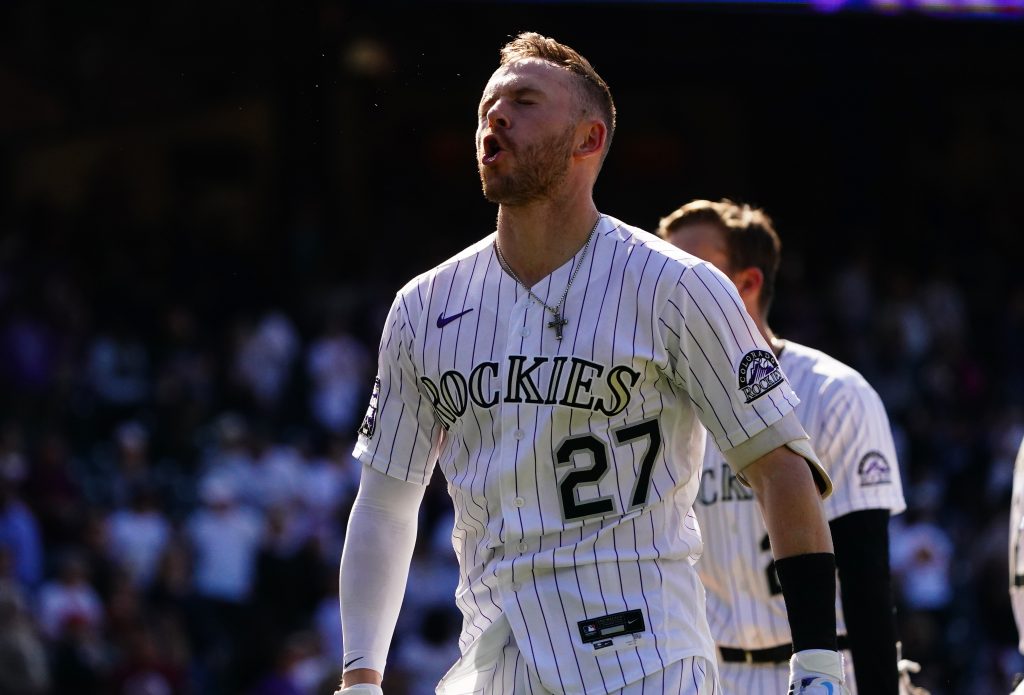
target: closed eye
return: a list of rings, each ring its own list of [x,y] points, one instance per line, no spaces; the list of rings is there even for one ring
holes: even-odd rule
[[[530,105],[538,103],[538,98],[543,96],[539,90],[531,87],[523,87],[514,91],[514,98],[517,104]]]

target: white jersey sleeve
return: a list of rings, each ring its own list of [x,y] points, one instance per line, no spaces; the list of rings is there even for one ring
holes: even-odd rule
[[[835,484],[835,493],[825,500],[825,515],[829,521],[853,512],[871,509],[886,509],[896,515],[906,509],[893,435],[882,399],[864,378],[850,367],[818,350],[787,341],[778,359],[802,401],[797,414],[811,438],[822,464]]]
[[[745,309],[731,281],[710,264],[701,262],[690,268],[680,279],[678,292],[669,299],[662,318],[669,355],[676,355],[675,373],[679,383],[693,402],[699,418],[734,469],[738,471],[769,450],[805,435],[801,428],[786,427],[777,439],[765,439],[768,444],[764,451],[745,446],[768,428],[783,427],[793,419],[784,419],[800,402],[773,354]]]
[[[443,437],[443,429],[419,385],[419,375],[410,354],[415,336],[409,304],[416,301],[415,280],[397,295],[389,312],[380,342],[378,372],[368,408],[359,430],[354,454],[357,459],[384,474],[410,482],[429,483]]]
[[[1024,442],[1022,442],[1014,467],[1013,486],[1010,519],[1009,577],[1012,608],[1019,635],[1019,651],[1024,654]]]
[[[779,360],[802,401],[797,413],[834,484],[834,494],[824,502],[826,515],[830,521],[852,512],[870,509],[887,509],[893,514],[901,513],[906,508],[893,438],[887,414],[879,395],[858,372],[820,351],[795,343],[787,342]]]

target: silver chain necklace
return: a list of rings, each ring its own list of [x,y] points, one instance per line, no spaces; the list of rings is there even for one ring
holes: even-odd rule
[[[601,220],[600,216],[589,234],[563,293],[557,304],[553,307],[549,306],[534,293],[516,274],[506,260],[495,236],[494,245],[497,259],[502,268],[534,299],[553,315],[553,319],[547,323],[547,327],[555,329],[556,339],[560,341],[563,337],[563,328],[568,322],[562,315],[562,306],[587,254],[597,228]]]

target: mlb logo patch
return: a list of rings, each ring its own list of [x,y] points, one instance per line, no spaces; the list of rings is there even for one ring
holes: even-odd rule
[[[374,386],[367,411],[359,428],[357,433],[371,439],[376,429],[379,395],[381,387],[381,381],[378,375],[375,379]]]

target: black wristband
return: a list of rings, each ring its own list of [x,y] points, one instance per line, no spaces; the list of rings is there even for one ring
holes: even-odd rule
[[[824,649],[838,651],[836,632],[836,566],[834,553],[813,553],[793,556],[776,561],[775,565],[785,601],[795,652],[810,649]]]

